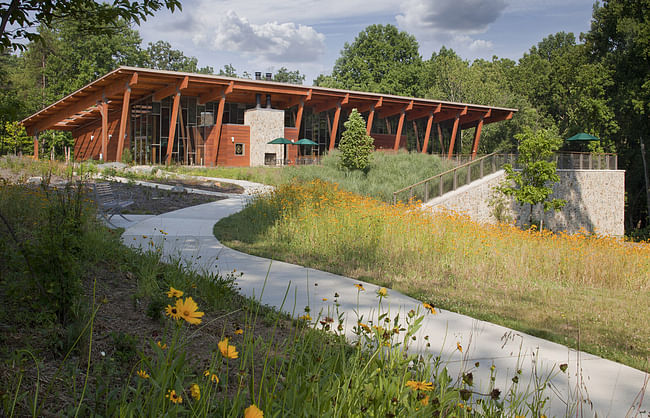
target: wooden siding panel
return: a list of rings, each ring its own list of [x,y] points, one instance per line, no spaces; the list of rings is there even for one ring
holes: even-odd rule
[[[219,154],[217,162],[217,166],[231,166],[246,167],[250,166],[250,126],[231,124],[222,124],[221,135],[219,149]],[[235,155],[235,144],[240,143],[244,144],[244,156]]]

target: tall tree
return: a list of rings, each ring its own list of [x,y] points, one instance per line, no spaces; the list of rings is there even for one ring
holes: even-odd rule
[[[275,81],[294,84],[303,84],[305,79],[305,75],[298,70],[293,71],[289,71],[286,67],[282,67],[273,75],[273,80]]]
[[[182,51],[173,49],[170,43],[161,40],[154,43],[149,43],[146,52],[146,56],[145,65],[150,68],[162,70],[176,71],[209,74],[214,74],[214,69],[209,66],[198,68],[198,58],[185,56]]]
[[[164,8],[174,11],[182,8],[180,0],[144,0],[140,1],[118,0],[111,2],[87,0],[70,0],[66,1],[56,0],[12,0],[8,2],[0,2],[0,52],[9,49],[24,49],[24,41],[34,42],[41,39],[41,32],[33,30],[40,25],[48,26],[55,20],[68,18],[77,22],[81,31],[87,34],[110,33],[120,29],[120,21],[133,22],[137,24],[145,20],[155,12]]]
[[[353,43],[345,43],[344,47],[334,66],[331,76],[322,76],[315,80],[315,84],[330,87],[399,94],[419,95],[417,79],[418,67],[422,61],[419,51],[419,46],[414,36],[399,30],[394,25],[383,25],[375,24],[368,27],[358,34]]]

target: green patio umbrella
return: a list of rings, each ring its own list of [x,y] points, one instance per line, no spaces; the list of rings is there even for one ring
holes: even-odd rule
[[[288,144],[294,144],[293,142],[283,137],[279,137],[267,143],[268,144],[280,144],[284,145],[284,159],[286,160],[287,153],[286,146]]]
[[[302,138],[294,143],[296,145],[307,145],[318,146],[318,143],[306,138]]]
[[[596,137],[586,133],[579,133],[565,140],[568,141],[599,141],[600,139]]]

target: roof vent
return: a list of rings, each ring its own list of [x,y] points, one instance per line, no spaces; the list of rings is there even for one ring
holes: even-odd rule
[[[255,72],[255,80],[261,80],[262,78],[262,72]]]
[[[266,76],[266,81],[272,81],[272,73],[267,73],[265,74]]]

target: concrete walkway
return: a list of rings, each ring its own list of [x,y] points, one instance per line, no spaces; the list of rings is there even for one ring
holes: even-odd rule
[[[447,311],[440,311],[435,315],[426,312],[422,326],[411,346],[411,351],[439,356],[454,376],[464,370],[473,372],[476,391],[487,394],[490,390],[490,365],[496,366],[496,386],[505,397],[520,369],[518,389],[534,391],[534,374],[541,378],[551,373],[553,377],[543,395],[549,397],[549,416],[609,416],[613,417],[646,416],[650,410],[650,394],[647,374],[635,369],[510,329]],[[311,315],[315,320],[318,315],[337,317],[334,305],[335,293],[339,294],[339,311],[345,313],[345,333],[350,336],[360,316],[366,322],[377,315],[377,286],[363,282],[366,291],[358,293],[354,286],[360,281],[300,266],[249,255],[224,247],[213,235],[213,225],[220,219],[242,210],[252,195],[267,189],[259,184],[225,179],[214,179],[242,185],[247,191],[245,195],[187,208],[142,220],[126,229],[122,238],[126,244],[146,248],[153,242],[169,257],[179,257],[192,268],[224,274],[235,271],[244,274],[236,280],[242,294],[260,299],[262,303],[280,308],[286,295],[283,311],[299,316],[303,314],[305,306],[311,306]],[[411,308],[423,313],[422,302],[390,290],[381,308],[389,309],[391,319],[397,314],[403,319]],[[559,364],[569,364],[566,373],[558,372]]]

